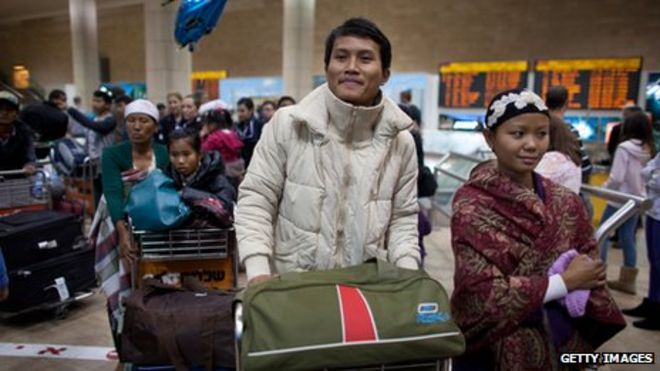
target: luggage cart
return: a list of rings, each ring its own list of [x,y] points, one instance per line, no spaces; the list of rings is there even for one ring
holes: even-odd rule
[[[157,232],[133,230],[133,237],[138,249],[138,258],[131,268],[131,285],[133,289],[138,288],[143,278],[150,277],[157,278],[174,285],[180,284],[185,276],[194,276],[209,289],[227,289],[236,288],[238,284],[238,259],[236,255],[236,244],[235,231],[232,227],[227,229],[179,229]],[[174,366],[168,365],[153,365],[149,366],[132,364],[127,366],[130,371],[174,371]],[[192,367],[191,371],[201,369]],[[231,371],[226,369],[217,369],[223,371]]]
[[[132,287],[139,287],[143,276],[159,278],[166,283],[180,284],[185,276],[194,276],[207,287],[213,289],[225,289],[236,288],[238,284],[238,260],[236,254],[236,244],[235,231],[232,227],[227,229],[177,229],[159,232],[133,230],[133,237],[138,248],[139,254],[137,262],[133,264],[131,277]]]
[[[94,191],[94,179],[99,175],[99,160],[87,157],[82,164],[76,170],[73,174],[68,175],[62,174],[66,188],[66,198],[72,201],[79,201],[83,206],[83,217],[92,220],[95,212]]]
[[[406,364],[384,364],[371,366],[357,367],[351,367],[335,369],[326,369],[322,371],[356,370],[365,371],[371,371],[404,370],[452,371],[452,362],[451,358],[432,361]],[[243,304],[239,302],[236,305],[234,309],[235,331],[236,365],[236,370],[241,371],[240,362],[241,341],[243,336],[244,329],[243,316]]]
[[[52,202],[46,180],[46,175],[43,170],[39,170],[33,175],[28,175],[23,169],[18,170],[0,171],[0,216],[14,213],[19,211],[40,210],[51,209]],[[38,190],[38,194],[33,195],[32,189],[36,181],[42,181],[42,187]]]

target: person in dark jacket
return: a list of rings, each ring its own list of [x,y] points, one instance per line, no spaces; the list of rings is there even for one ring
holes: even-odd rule
[[[20,114],[20,120],[28,125],[37,135],[37,140],[43,142],[53,141],[65,137],[69,122],[69,118],[65,112],[67,96],[65,92],[59,89],[55,89],[49,93],[48,100],[38,104],[29,105],[22,110]]]
[[[261,135],[263,124],[255,115],[254,112],[255,109],[253,100],[245,97],[238,100],[238,115],[237,132],[244,145],[242,153],[246,168],[248,167],[255,147]]]
[[[34,133],[29,128],[29,127],[18,119],[19,101],[17,97],[10,93],[5,91],[0,91],[0,171],[23,169],[30,174],[36,171],[36,158],[33,140]]]
[[[189,128],[172,132],[169,137],[168,144],[170,164],[165,172],[174,180],[177,189],[179,189],[183,201],[193,209],[193,214],[199,219],[192,222],[199,226],[214,225],[222,227],[232,226],[233,220],[233,204],[236,200],[236,191],[224,174],[224,166],[221,155],[217,152],[202,153],[201,140],[197,132]]]
[[[170,133],[183,125],[184,119],[181,110],[183,98],[181,94],[176,92],[174,92],[167,95],[168,114],[159,120],[160,130],[156,137],[156,141],[162,144],[167,144],[167,139]]]

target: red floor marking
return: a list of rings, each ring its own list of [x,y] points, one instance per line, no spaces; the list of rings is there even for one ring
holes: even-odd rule
[[[65,351],[66,349],[66,347],[59,348],[59,349],[52,347],[47,347],[47,348],[38,352],[39,355],[42,355],[46,353],[50,353],[54,355],[60,355],[60,353]]]

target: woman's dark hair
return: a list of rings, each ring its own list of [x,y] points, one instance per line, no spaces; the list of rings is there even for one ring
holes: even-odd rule
[[[197,153],[201,153],[201,139],[197,130],[191,128],[179,129],[175,130],[169,134],[168,141],[168,149],[174,141],[179,140],[187,140],[189,143]]]
[[[632,139],[637,139],[642,141],[642,146],[646,145],[650,152],[652,157],[656,155],[656,150],[653,136],[651,122],[645,112],[634,112],[626,117],[623,123],[621,142]]]
[[[288,102],[287,101],[292,102],[292,104],[296,104],[296,102],[294,98],[290,96],[285,96],[287,95],[280,97],[277,103],[277,107],[275,108],[280,108],[283,106],[284,102]]]
[[[218,128],[223,129],[231,128],[233,126],[233,122],[229,111],[222,109],[212,110],[206,113],[204,117],[204,124],[210,124],[217,125]]]
[[[376,25],[370,20],[363,18],[350,18],[341,25],[334,29],[326,38],[324,61],[326,70],[327,69],[335,42],[338,37],[349,36],[353,36],[370,39],[379,45],[381,62],[383,71],[390,68],[392,57],[391,45],[388,39]]]
[[[133,100],[130,96],[125,95],[121,95],[123,96],[120,96],[115,99],[115,103],[123,103],[126,105],[130,104]]]
[[[581,166],[581,155],[579,141],[569,128],[567,123],[557,116],[555,115],[550,115],[550,142],[548,151],[556,151],[568,156],[575,165],[579,167]]]
[[[244,105],[247,109],[251,111],[254,110],[254,103],[252,99],[248,97],[243,97],[239,99],[237,103],[237,106]]]

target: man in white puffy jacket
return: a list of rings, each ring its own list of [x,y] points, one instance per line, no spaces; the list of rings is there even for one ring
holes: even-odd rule
[[[333,30],[327,38],[324,58],[327,83],[317,88],[296,105],[278,110],[262,134],[239,192],[236,226],[240,259],[246,268],[249,284],[264,282],[274,274],[294,271],[323,270],[356,265],[373,257],[388,261],[402,268],[418,269],[420,260],[417,225],[417,163],[414,141],[408,129],[413,123],[380,89],[390,76],[391,48],[389,41],[376,25],[366,19],[353,18]]]

